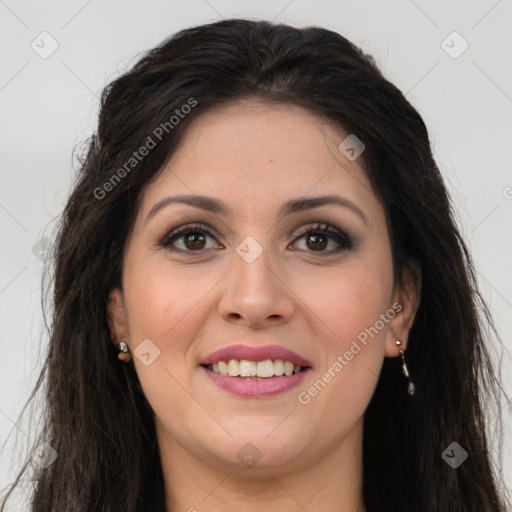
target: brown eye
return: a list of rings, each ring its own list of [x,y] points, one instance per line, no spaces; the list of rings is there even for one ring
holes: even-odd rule
[[[165,235],[158,245],[171,251],[184,252],[200,252],[213,247],[207,247],[208,242],[208,238],[215,240],[208,226],[204,225],[186,225],[178,228]]]
[[[187,235],[183,236],[184,244],[188,249],[195,250],[203,249],[206,243],[204,235],[200,233],[196,232],[189,232]]]
[[[309,248],[315,251],[318,250],[322,250],[326,248],[328,244],[328,237],[323,234],[309,233],[306,238],[306,243]]]
[[[321,253],[327,255],[337,253],[348,249],[352,249],[354,245],[353,240],[343,231],[335,227],[328,224],[316,224],[308,229],[301,231],[294,242],[303,241],[305,247],[301,248],[303,251]],[[327,250],[325,249],[334,242],[334,248]]]

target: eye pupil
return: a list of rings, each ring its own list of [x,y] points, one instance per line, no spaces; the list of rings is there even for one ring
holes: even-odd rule
[[[197,232],[190,232],[189,234],[185,235],[185,245],[190,249],[202,249],[204,245],[205,239],[204,235]],[[188,243],[191,242],[191,245]]]
[[[307,240],[308,247],[314,250],[323,249],[327,246],[327,238],[325,235],[321,234],[311,234],[309,235],[308,236],[308,242]],[[313,245],[313,247],[312,248],[309,242],[311,241],[317,245]]]

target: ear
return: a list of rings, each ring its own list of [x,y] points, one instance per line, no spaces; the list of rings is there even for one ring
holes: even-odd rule
[[[420,302],[421,294],[422,274],[420,265],[415,261],[410,261],[404,269],[403,274],[402,284],[395,289],[392,302],[393,308],[396,312],[395,316],[390,320],[388,328],[385,349],[385,353],[386,357],[398,357],[400,354],[400,350],[395,343],[399,339],[402,343],[401,349],[406,351],[409,333],[414,321]]]
[[[129,332],[124,304],[123,301],[122,291],[117,288],[110,292],[107,307],[107,311],[108,323],[111,335],[112,342],[116,345],[120,342],[123,341],[129,345]]]

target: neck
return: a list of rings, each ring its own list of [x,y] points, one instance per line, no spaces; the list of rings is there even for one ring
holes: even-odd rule
[[[294,512],[301,510],[312,512],[364,512],[362,493],[362,419],[347,436],[335,446],[324,447],[314,460],[300,461],[300,455],[296,460],[277,466],[265,466],[258,464],[250,468],[246,468],[212,465],[185,450],[162,432],[158,435],[166,493],[166,511],[209,512],[233,512],[241,510],[245,512],[267,511]]]

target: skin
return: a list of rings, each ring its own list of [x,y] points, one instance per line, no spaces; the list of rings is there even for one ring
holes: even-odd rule
[[[191,123],[177,150],[157,179],[145,189],[134,227],[125,247],[122,290],[113,290],[108,306],[114,342],[126,341],[132,353],[142,341],[148,338],[161,353],[148,367],[135,355],[132,360],[146,396],[153,409],[166,487],[167,510],[191,511],[314,511],[362,512],[362,418],[375,389],[384,358],[400,356],[395,340],[401,340],[404,351],[420,298],[417,271],[406,274],[404,287],[394,286],[391,249],[384,211],[357,160],[351,162],[336,148],[348,133],[313,113],[299,107],[248,100],[206,112]],[[301,385],[271,398],[250,399],[234,396],[213,384],[199,365],[201,360],[220,347],[243,342],[252,345],[281,344],[313,362],[313,370]],[[311,387],[363,331],[397,303],[403,306],[363,348],[306,405],[298,402],[298,393]],[[278,218],[278,209],[289,199],[336,194],[350,200],[363,212],[366,221],[347,207],[327,205]],[[166,196],[201,194],[223,200],[233,212],[228,217],[181,204],[169,204],[147,219],[150,209]],[[332,237],[316,239],[298,235],[326,221],[354,237],[353,247],[334,252],[341,245]],[[160,240],[173,229],[190,223],[211,225],[213,237],[201,231],[199,243],[180,234],[171,245],[182,252],[159,246]],[[256,239],[263,251],[256,260],[248,264],[235,250],[248,235]],[[253,467],[244,466],[236,454],[249,441],[262,455]]]

